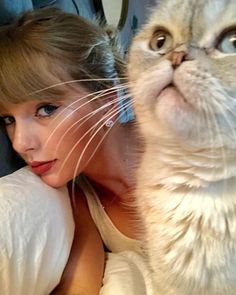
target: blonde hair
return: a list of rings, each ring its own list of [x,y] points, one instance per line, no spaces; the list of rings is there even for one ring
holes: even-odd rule
[[[10,25],[0,28],[0,103],[8,102],[17,103],[34,99],[59,99],[65,92],[68,85],[54,86],[60,83],[71,80],[92,79],[100,79],[100,81],[88,82],[78,82],[90,91],[95,91],[99,89],[103,89],[113,85],[113,81],[103,81],[104,78],[113,78],[122,75],[123,71],[124,65],[110,40],[109,36],[103,28],[88,21],[77,15],[63,12],[55,8],[47,8],[26,13],[15,22]],[[38,91],[44,89],[46,91]]]

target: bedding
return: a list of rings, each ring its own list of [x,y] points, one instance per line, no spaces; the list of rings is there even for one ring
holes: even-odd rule
[[[28,169],[27,166],[9,175],[0,178],[0,295],[49,295],[59,282],[68,259],[73,239],[74,229],[74,224],[71,206],[67,188],[55,189],[47,185],[37,176]],[[154,295],[152,285],[150,274],[147,264],[143,255],[132,251],[124,251],[119,253],[107,253],[106,267],[103,282],[103,286],[99,295]]]
[[[28,169],[28,167],[25,167],[9,175],[0,178],[0,295],[48,295],[56,286],[59,282],[68,258],[73,240],[74,228],[73,217],[69,198],[67,188],[54,189],[45,184],[42,180]]]

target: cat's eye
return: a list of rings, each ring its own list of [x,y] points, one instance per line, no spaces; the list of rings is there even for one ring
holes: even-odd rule
[[[149,44],[150,49],[154,51],[158,51],[158,52],[163,54],[173,46],[173,38],[169,32],[162,30],[158,30],[160,31],[155,32]]]
[[[217,45],[217,49],[224,53],[230,54],[235,53],[236,53],[236,29],[234,29],[225,33],[221,36]]]

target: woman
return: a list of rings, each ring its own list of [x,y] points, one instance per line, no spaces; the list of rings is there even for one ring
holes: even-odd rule
[[[67,184],[73,201],[74,215],[76,226],[74,241],[70,258],[61,283],[57,291],[58,294],[98,294],[102,283],[105,258],[103,244],[111,253],[127,250],[141,251],[136,233],[135,216],[131,203],[134,183],[132,169],[136,162],[137,143],[132,123],[122,124],[116,123],[121,111],[117,77],[123,75],[123,63],[112,49],[111,41],[103,29],[91,24],[79,17],[50,8],[27,13],[15,23],[1,29],[0,36],[0,116],[14,149],[43,181],[50,186],[57,188]],[[79,175],[83,175],[75,183],[70,181]]]

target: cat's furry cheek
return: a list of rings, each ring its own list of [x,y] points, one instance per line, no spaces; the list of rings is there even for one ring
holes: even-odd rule
[[[131,64],[129,70],[129,74],[131,82],[131,92],[134,99],[134,105],[135,111],[142,129],[145,136],[150,133],[154,136],[153,131],[158,137],[162,137],[159,132],[163,128],[171,131],[172,136],[174,134],[183,138],[188,138],[193,127],[193,111],[190,105],[185,102],[184,99],[179,92],[175,91],[173,87],[169,87],[173,81],[174,75],[174,70],[170,60],[163,60],[157,65],[155,65],[143,72],[137,77],[135,73],[135,69],[133,70]]]
[[[155,103],[158,96],[165,87],[172,83],[174,70],[169,60],[165,60],[156,65],[151,67],[147,70],[143,72],[139,73],[139,75],[136,74],[135,66],[130,65],[128,72],[129,77],[131,82],[131,92],[133,97],[135,97],[134,102],[135,106],[141,105],[145,105],[149,104],[152,108],[151,102]]]

